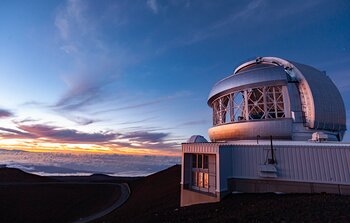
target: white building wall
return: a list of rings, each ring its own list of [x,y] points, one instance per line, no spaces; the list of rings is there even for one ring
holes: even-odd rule
[[[277,171],[277,178],[271,178],[274,180],[295,181],[302,182],[340,184],[350,185],[350,144],[339,146],[334,144],[329,146],[321,145],[317,143],[309,143],[304,145],[274,145],[275,156],[277,163],[276,167]],[[220,164],[221,168],[227,168],[227,164],[231,167],[231,171],[221,171],[221,178],[265,179],[259,175],[259,166],[264,164],[269,156],[271,158],[271,150],[269,145],[244,145],[220,145],[220,155],[225,152],[225,163]],[[229,150],[231,155],[229,162],[227,159]]]
[[[191,157],[190,159],[191,154],[209,154],[209,161],[208,165],[209,165],[208,171],[209,181],[209,185],[208,192],[213,193],[220,192],[220,170],[219,153],[218,155],[219,147],[220,143],[182,143],[182,162],[183,166],[182,173],[182,185],[191,183],[192,172]]]
[[[233,172],[232,173],[233,169],[231,165],[222,165],[224,164],[231,163],[232,159],[232,151],[229,149],[220,149],[219,156],[219,160],[220,168],[219,166],[220,172],[220,180],[219,178],[220,186],[220,191],[226,191],[228,190],[227,183],[227,176],[232,176]]]

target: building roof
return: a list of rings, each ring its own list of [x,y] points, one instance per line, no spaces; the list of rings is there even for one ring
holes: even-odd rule
[[[225,94],[242,89],[249,87],[265,85],[282,83],[287,84],[287,74],[282,66],[271,66],[265,67],[244,71],[230,75],[230,76],[221,80],[215,84],[210,93],[208,99],[209,106],[213,100],[218,97]]]

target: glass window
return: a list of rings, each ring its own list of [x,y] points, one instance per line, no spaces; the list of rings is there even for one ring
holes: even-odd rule
[[[198,164],[197,168],[203,168],[202,163],[203,165],[202,159],[203,155],[202,154],[198,154]]]
[[[209,173],[208,175],[209,167],[209,159],[210,155],[206,154],[192,154],[192,178],[191,180],[193,189],[206,191],[208,191],[203,189],[209,189]]]
[[[209,186],[208,177],[209,179],[208,174],[209,173],[204,173],[204,178],[203,182],[204,180],[203,185],[204,183],[203,187],[205,188],[208,188]]]
[[[203,173],[202,172],[198,172],[198,187],[203,187]]]
[[[283,90],[284,86],[278,85],[279,86],[258,87],[254,88],[250,88],[225,95],[222,96],[213,101],[212,105],[213,111],[213,122],[214,126],[226,123],[248,120],[273,119],[278,118],[286,118],[285,109],[283,95]]]
[[[203,169],[208,169],[208,155],[204,155],[204,162]]]
[[[192,172],[192,184],[193,186],[197,186],[197,172]]]
[[[197,155],[196,154],[192,154],[192,168],[197,168]]]

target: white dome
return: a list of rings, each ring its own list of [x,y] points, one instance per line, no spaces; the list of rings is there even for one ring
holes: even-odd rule
[[[187,141],[187,143],[206,143],[208,142],[203,136],[199,135],[194,135],[190,137]]]

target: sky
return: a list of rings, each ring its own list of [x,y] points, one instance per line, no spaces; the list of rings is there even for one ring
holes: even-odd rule
[[[236,66],[250,59],[260,56],[274,56],[310,65],[327,72],[340,90],[347,108],[347,118],[350,112],[350,4],[348,0],[290,1],[255,0],[245,1],[156,0],[106,0],[102,1],[86,0],[36,0],[30,1],[2,0],[0,7],[0,149],[55,154],[65,153],[76,154],[88,154],[158,156],[180,156],[182,143],[195,133],[207,137],[207,130],[212,124],[211,111],[206,102],[209,91],[216,82],[232,73]],[[344,141],[350,140],[348,133]]]

